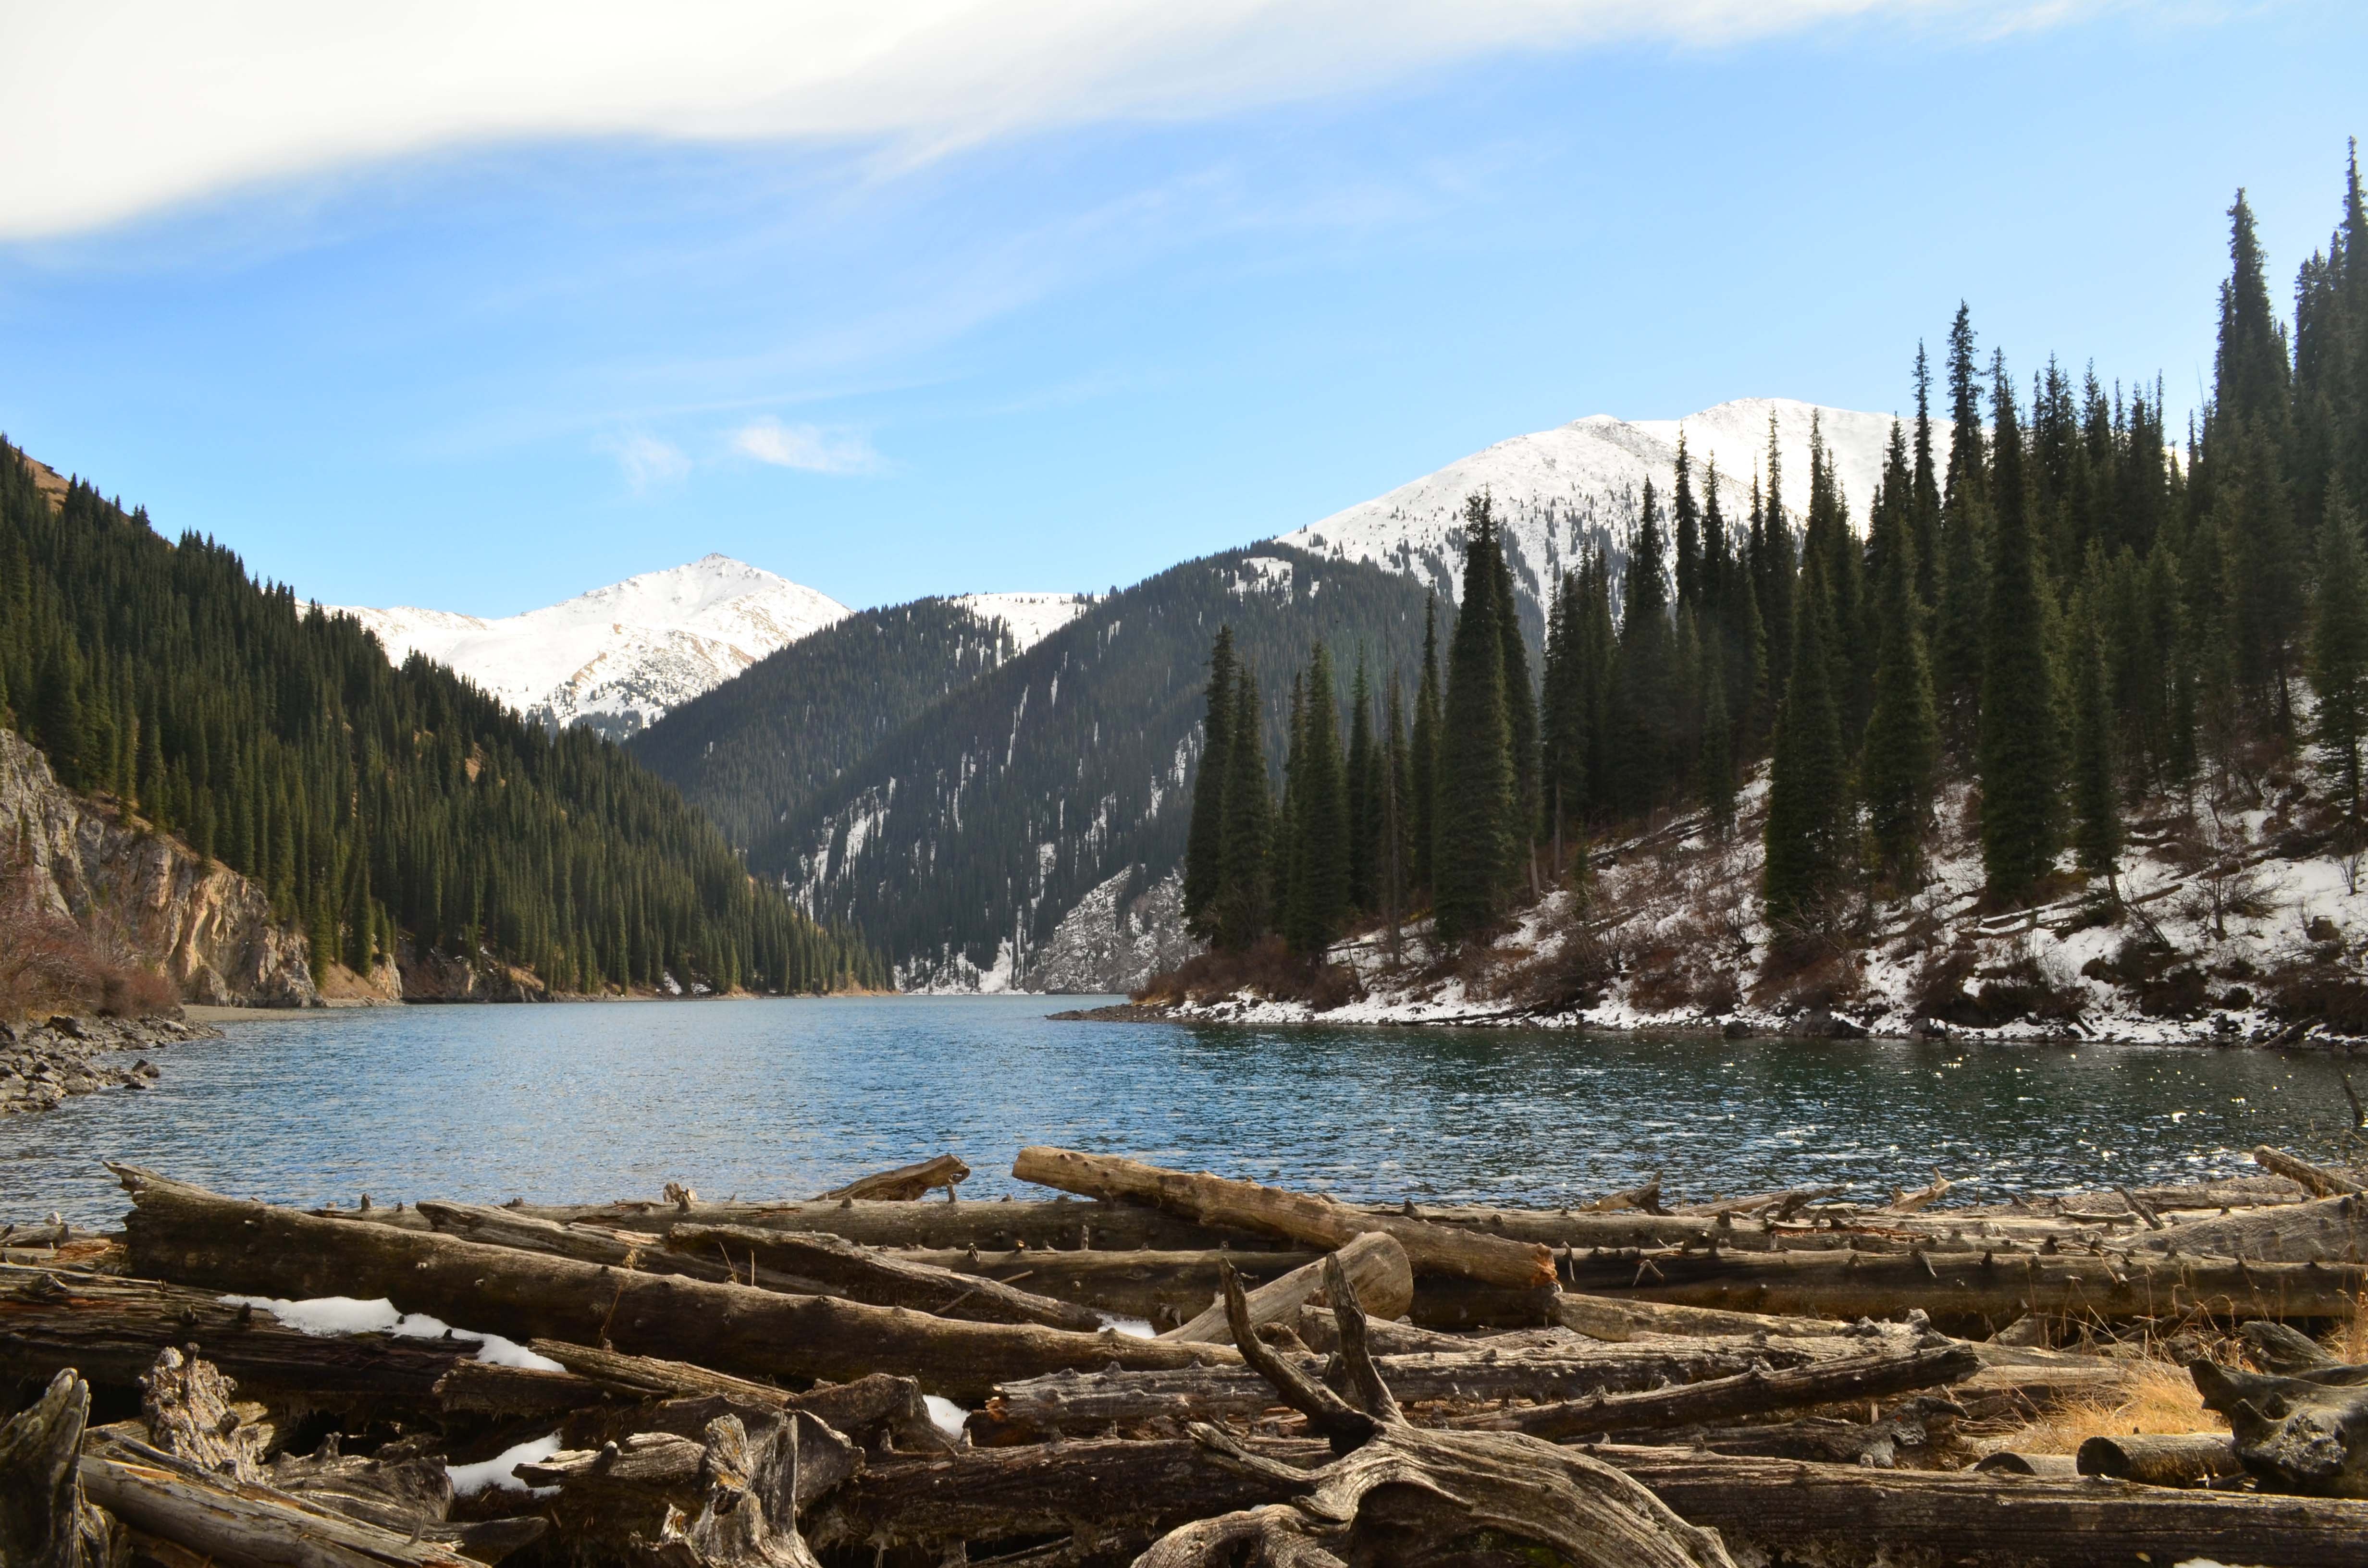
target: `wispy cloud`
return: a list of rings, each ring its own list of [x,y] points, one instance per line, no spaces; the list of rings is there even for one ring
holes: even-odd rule
[[[733,450],[766,464],[817,473],[842,475],[875,472],[882,464],[878,453],[861,437],[843,432],[830,432],[811,425],[789,425],[769,416],[755,420],[732,433]]]
[[[674,444],[645,434],[634,433],[610,442],[610,449],[631,491],[639,495],[660,484],[677,481],[689,474],[691,464],[687,453]]]
[[[259,181],[472,143],[611,136],[696,141],[783,140],[864,142],[905,160],[1018,131],[1113,119],[1178,120],[1359,89],[1484,54],[1636,40],[1713,47],[1855,19],[1895,18],[1978,34],[2055,21],[2130,0],[715,0],[693,8],[651,6],[637,0],[391,0],[368,7],[295,0],[79,0],[79,4],[13,7],[0,73],[0,239],[73,233]]]

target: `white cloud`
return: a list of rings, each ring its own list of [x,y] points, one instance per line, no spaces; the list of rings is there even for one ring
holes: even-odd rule
[[[863,438],[849,434],[826,432],[814,426],[788,425],[768,416],[753,421],[732,433],[732,448],[742,455],[776,466],[825,474],[849,474],[873,472],[881,465],[878,455]]]
[[[368,6],[305,0],[75,0],[74,4],[11,6],[0,28],[0,239],[74,233],[254,182],[445,147],[507,140],[619,135],[691,140],[854,139],[909,157],[1010,131],[1111,119],[1178,119],[1356,88],[1485,53],[1640,39],[1713,46],[1867,16],[1941,20],[1981,32],[2056,19],[2113,0],[690,0],[663,7],[634,0],[380,0]]]
[[[638,495],[660,483],[680,480],[689,472],[690,463],[687,455],[672,443],[643,434],[632,434],[611,442],[611,449],[631,490]]]

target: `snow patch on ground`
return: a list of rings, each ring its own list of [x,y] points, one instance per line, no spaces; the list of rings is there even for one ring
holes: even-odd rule
[[[555,1434],[517,1445],[488,1460],[446,1468],[455,1498],[473,1496],[490,1487],[538,1496],[554,1495],[560,1487],[529,1488],[512,1473],[518,1464],[544,1460],[562,1450],[561,1435]]]
[[[502,1336],[454,1328],[428,1314],[398,1312],[388,1299],[362,1300],[340,1296],[297,1301],[228,1294],[219,1299],[223,1304],[245,1306],[270,1312],[280,1324],[309,1335],[330,1337],[381,1332],[398,1337],[427,1339],[449,1338],[480,1345],[477,1360],[494,1365],[553,1371],[566,1369],[558,1362],[535,1353]]]
[[[1059,593],[1011,592],[961,595],[949,601],[984,619],[999,622],[1011,636],[1018,653],[1023,653],[1085,613],[1097,600],[1094,595]]]

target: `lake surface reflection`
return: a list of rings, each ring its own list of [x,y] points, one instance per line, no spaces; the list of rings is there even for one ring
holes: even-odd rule
[[[1979,1192],[2184,1179],[2245,1168],[2244,1152],[2265,1141],[2328,1153],[2349,1119],[2336,1059],[2189,1048],[1713,1040],[1518,1030],[1261,1028],[1048,1021],[1077,998],[899,997],[371,1009],[264,1017],[155,1057],[165,1072],[153,1089],[80,1096],[51,1114],[0,1119],[0,1220],[61,1211],[81,1222],[112,1219],[127,1206],[99,1161],[127,1160],[240,1195],[308,1204],[441,1197],[490,1202],[650,1197],[677,1179],[710,1198],[807,1196],[854,1175],[951,1149],[974,1167],[966,1199],[1020,1190],[1007,1173],[1023,1143],[1056,1142],[1281,1182],[1359,1199],[1562,1204],[1660,1173],[1673,1199],[1804,1183],[1849,1182],[1867,1196],[1941,1172]]]

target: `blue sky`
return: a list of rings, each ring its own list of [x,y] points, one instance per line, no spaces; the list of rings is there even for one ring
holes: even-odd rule
[[[1881,0],[1769,0],[1745,28],[1728,0],[1671,5],[1697,20],[1673,33],[1618,0],[1496,4],[1513,21],[1458,31],[1455,8],[1377,4],[1372,38],[1352,38],[1322,2],[1265,6],[1247,30],[1130,39],[1036,49],[1022,18],[968,79],[934,56],[828,85],[759,81],[765,112],[698,119],[734,50],[668,56],[657,109],[615,85],[506,85],[500,42],[472,52],[473,91],[534,113],[417,119],[404,78],[301,92],[307,69],[229,32],[207,102],[173,97],[185,67],[160,46],[125,73],[105,26],[68,37],[70,67],[151,114],[135,137],[83,138],[57,107],[0,108],[0,160],[21,182],[0,222],[0,428],[36,455],[242,550],[254,569],[325,600],[508,613],[716,550],[862,605],[969,589],[1106,588],[1193,554],[1293,528],[1495,440],[1595,412],[1662,418],[1744,394],[1897,408],[1918,337],[1939,341],[1958,299],[2024,372],[2051,351],[2126,379],[2164,374],[2176,410],[2207,375],[2230,192],[2249,187],[2281,290],[2336,220],[2345,138],[2367,123],[2368,8],[2347,5],[1888,6]],[[233,136],[208,103],[247,105]]]

